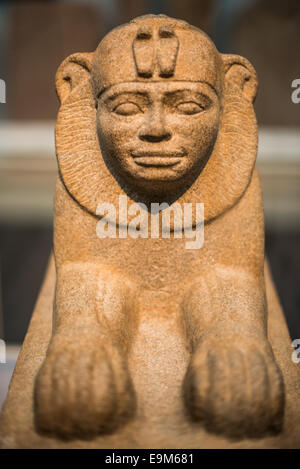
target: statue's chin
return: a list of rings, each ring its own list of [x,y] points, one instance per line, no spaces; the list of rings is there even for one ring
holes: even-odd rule
[[[117,173],[116,178],[124,190],[138,202],[145,202],[149,203],[154,202],[169,202],[175,200],[186,191],[193,181],[190,174],[177,174],[164,172],[151,170],[149,174],[131,173]]]

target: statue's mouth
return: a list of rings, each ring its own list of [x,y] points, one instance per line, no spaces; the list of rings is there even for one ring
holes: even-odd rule
[[[182,158],[186,156],[186,152],[182,150],[183,151],[174,151],[170,152],[158,151],[136,151],[131,152],[132,155],[136,164],[141,166],[148,167],[167,167],[174,166],[181,162],[182,162]]]

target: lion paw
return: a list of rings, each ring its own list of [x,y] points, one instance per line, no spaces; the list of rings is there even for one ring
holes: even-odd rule
[[[216,433],[222,433],[233,438],[251,437],[256,438],[266,434],[274,434],[280,431],[282,424],[284,408],[284,390],[281,372],[275,362],[270,345],[266,340],[257,341],[252,338],[247,338],[239,343],[233,339],[229,339],[221,344],[212,336],[200,343],[194,354],[187,372],[184,385],[186,404],[194,420],[201,421],[207,430]]]
[[[36,379],[35,392],[35,401],[36,421],[39,431],[54,434],[62,438],[92,438],[98,434],[112,431],[118,424],[132,413],[134,405],[134,394],[126,363],[117,347],[107,343],[100,343],[96,346],[87,344],[85,348],[79,347],[52,345]]]

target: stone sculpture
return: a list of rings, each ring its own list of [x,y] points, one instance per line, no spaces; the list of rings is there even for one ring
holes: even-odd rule
[[[257,89],[257,78],[253,66],[242,56],[220,54],[205,33],[184,22],[161,15],[138,18],[112,31],[103,39],[94,53],[73,54],[64,61],[57,71],[56,86],[61,105],[56,125],[56,144],[59,172],[55,198],[54,247],[56,278],[53,324],[50,315],[55,276],[52,265],[18,363],[1,422],[2,440],[5,447],[197,447],[293,446],[300,441],[299,413],[293,413],[293,397],[300,385],[299,371],[289,359],[289,337],[264,259],[264,224],[262,194],[255,164],[257,149],[257,126],[253,105]],[[204,204],[204,243],[200,249],[186,249],[183,227],[173,215],[170,236],[151,237],[150,226],[144,234],[136,222],[134,235],[129,233],[136,212],[124,216],[120,196],[131,202],[139,202],[144,217],[149,220],[151,204]],[[99,221],[104,220],[110,236],[99,238],[96,231]],[[16,423],[12,423],[13,402],[18,409],[22,398],[27,414],[17,411]],[[27,377],[29,383],[23,394],[16,384]],[[117,228],[109,217],[111,206],[118,216]],[[285,420],[294,430],[293,437],[283,430]],[[196,229],[198,222],[193,213],[189,229]],[[99,203],[106,204],[107,214],[99,213]]]

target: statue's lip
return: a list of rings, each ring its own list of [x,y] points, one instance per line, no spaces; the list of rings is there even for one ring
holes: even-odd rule
[[[153,158],[157,157],[162,158],[180,158],[184,156],[186,156],[186,152],[184,150],[178,151],[160,151],[154,150],[156,151],[151,150],[153,151],[132,151],[131,153],[134,158],[145,158],[143,157],[149,158]]]
[[[186,156],[186,152],[183,149],[179,151],[172,151],[146,150],[132,151],[131,153],[133,157],[136,164],[141,166],[148,167],[167,167],[174,166],[181,162],[183,157]]]
[[[150,155],[152,156],[146,156],[142,157],[142,156],[135,158],[135,163],[138,165],[148,167],[168,167],[176,165],[182,161],[182,157],[167,156],[154,156]]]

